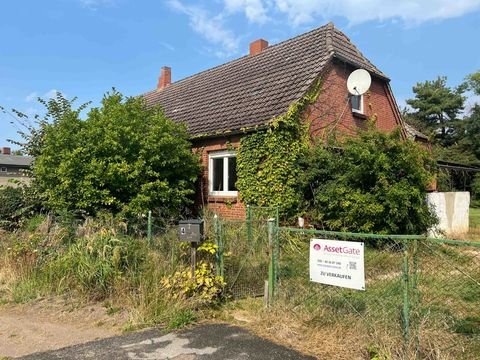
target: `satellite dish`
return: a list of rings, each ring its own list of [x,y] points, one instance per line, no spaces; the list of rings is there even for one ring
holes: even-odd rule
[[[361,95],[365,93],[370,87],[371,83],[371,77],[368,71],[361,69],[357,69],[350,74],[347,80],[347,86],[348,90],[351,95]]]

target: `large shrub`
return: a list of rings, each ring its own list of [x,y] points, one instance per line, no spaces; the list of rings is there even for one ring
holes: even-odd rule
[[[175,123],[166,117],[160,108],[156,107],[147,108],[142,98],[124,97],[119,92],[113,91],[104,97],[100,106],[89,111],[85,120],[80,119],[80,113],[84,108],[74,109],[71,101],[67,101],[60,95],[46,103],[47,115],[40,123],[40,135],[33,136],[26,149],[36,156],[33,168],[34,184],[42,195],[43,202],[46,207],[53,210],[83,211],[88,214],[94,214],[101,210],[128,215],[144,214],[150,208],[163,217],[175,216],[189,203],[194,192],[194,184],[199,172],[199,161],[192,153],[188,135],[185,126]]]
[[[362,232],[371,232],[385,234],[419,234],[424,232],[436,221],[426,202],[426,190],[432,179],[431,172],[433,165],[427,152],[415,143],[401,139],[400,131],[387,134],[372,130],[360,133],[358,137],[347,139],[336,147],[315,146],[304,159],[303,190],[306,197],[305,204],[305,211],[316,226],[334,230]]]

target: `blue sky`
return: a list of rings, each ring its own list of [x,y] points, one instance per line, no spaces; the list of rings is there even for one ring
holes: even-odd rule
[[[176,0],[159,1],[149,0],[19,0],[2,2],[0,9],[0,105],[8,109],[15,108],[30,115],[43,110],[36,100],[37,95],[46,98],[59,90],[68,97],[78,96],[78,104],[88,101],[98,104],[104,93],[114,87],[126,95],[136,95],[155,88],[161,66],[171,66],[173,81],[246,54],[250,42],[258,38],[264,38],[272,44],[289,38],[331,21],[347,35],[372,62],[390,77],[395,96],[401,105],[412,96],[412,87],[416,82],[433,79],[438,75],[447,75],[450,85],[457,85],[468,74],[480,69],[480,0],[355,0],[216,0],[204,1]],[[0,113],[0,146],[7,145],[7,138],[18,139],[12,117],[8,114]]]

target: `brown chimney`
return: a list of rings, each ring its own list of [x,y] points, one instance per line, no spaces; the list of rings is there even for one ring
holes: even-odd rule
[[[171,68],[166,66],[165,66],[161,68],[161,73],[158,82],[157,86],[157,90],[160,90],[166,87],[171,84]]]
[[[11,148],[9,147],[3,147],[1,153],[5,155],[11,155]]]
[[[268,43],[266,40],[262,39],[259,39],[251,43],[250,44],[250,56],[253,56],[258,54],[268,47]]]

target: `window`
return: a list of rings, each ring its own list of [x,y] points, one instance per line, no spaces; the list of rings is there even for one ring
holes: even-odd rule
[[[221,152],[217,152],[209,154],[209,194],[213,195],[236,196],[238,193],[235,184],[237,180],[236,169],[236,153],[231,151],[225,151]]]
[[[355,95],[351,96],[351,102],[352,112],[363,114],[363,95]]]
[[[0,172],[7,172],[7,168],[5,167],[1,167]]]

